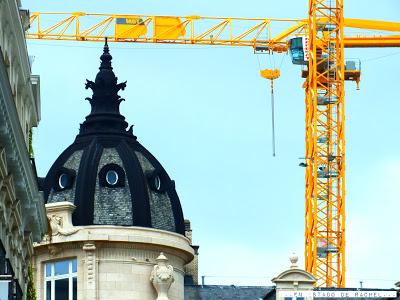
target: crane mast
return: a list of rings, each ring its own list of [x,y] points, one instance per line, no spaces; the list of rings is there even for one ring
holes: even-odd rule
[[[309,49],[308,74],[305,84],[306,96],[306,207],[305,254],[306,270],[314,275],[317,280],[317,286],[340,287],[345,287],[345,177],[344,94],[344,69],[343,0],[309,0],[309,12],[308,29]]]

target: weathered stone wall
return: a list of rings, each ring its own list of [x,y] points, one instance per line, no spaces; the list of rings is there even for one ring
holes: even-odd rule
[[[29,132],[31,128],[37,126],[40,119],[40,92],[36,86],[33,90],[32,84],[40,84],[37,75],[31,80],[31,73],[24,34],[19,13],[19,8],[15,0],[2,0],[0,3],[0,46],[2,54],[2,63],[6,66],[7,78],[1,78],[2,81],[8,80],[18,116],[19,122],[26,146],[28,148],[29,136]]]
[[[35,244],[34,253],[34,277],[36,281],[38,299],[44,299],[44,268],[46,262],[73,258],[77,258],[78,266],[77,274],[78,286],[78,300],[101,300],[105,299],[126,300],[130,299],[153,300],[157,299],[157,294],[150,281],[150,275],[156,263],[156,259],[162,251],[173,267],[175,280],[170,289],[168,294],[171,300],[184,300],[184,265],[193,258],[193,252],[188,239],[179,234],[149,228],[114,226],[73,226],[71,220],[73,205],[67,202],[59,202],[46,205],[48,211],[48,215],[51,220],[52,236],[47,236],[41,243]]]
[[[33,92],[27,50],[17,0],[0,0],[0,7],[0,226],[0,238],[9,261],[14,273],[14,279],[18,280],[24,294],[26,289],[26,284],[31,255],[33,251],[32,245],[33,241],[40,240],[46,230],[47,224],[44,208],[43,200],[38,191],[37,183],[28,152],[29,138],[29,133],[32,127],[37,125],[40,115],[38,91]],[[38,77],[35,82],[38,84]]]

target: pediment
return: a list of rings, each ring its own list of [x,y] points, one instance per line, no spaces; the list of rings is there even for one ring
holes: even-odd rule
[[[317,280],[313,277],[313,275],[301,269],[291,269],[283,272],[276,277],[272,279],[272,282],[294,282],[292,281],[301,282],[308,282],[313,283]]]

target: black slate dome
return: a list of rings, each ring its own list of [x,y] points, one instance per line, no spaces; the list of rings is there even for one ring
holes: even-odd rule
[[[74,142],[59,156],[50,169],[46,177],[40,181],[40,185],[44,193],[46,203],[69,201],[75,204],[76,208],[73,214],[73,222],[74,226],[85,225],[102,225],[139,226],[160,229],[184,234],[184,219],[179,199],[174,184],[162,166],[152,154],[138,142],[132,131],[132,126],[127,130],[128,124],[119,111],[119,105],[122,100],[117,92],[125,88],[126,82],[117,84],[117,78],[112,70],[110,52],[106,41],[101,59],[100,69],[94,82],[87,80],[86,87],[93,90],[93,98],[86,98],[91,103],[91,112],[80,126],[80,130]]]

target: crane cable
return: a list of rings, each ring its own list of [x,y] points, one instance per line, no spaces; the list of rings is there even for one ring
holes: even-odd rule
[[[271,91],[271,118],[272,142],[272,156],[275,157],[276,155],[276,148],[275,129],[275,110],[274,91],[274,77],[270,77]],[[270,61],[270,63],[272,59],[272,65],[274,70],[276,69],[275,66],[275,58],[273,55],[269,55]]]
[[[274,84],[273,84],[275,79],[279,78],[280,74],[280,70],[278,69],[266,69],[260,71],[260,76],[264,78],[270,80],[271,94],[271,113],[272,133],[272,154],[274,158],[276,156],[275,135],[275,110],[274,89]]]
[[[271,84],[271,113],[272,131],[272,154],[274,158],[276,156],[276,152],[275,135],[275,114],[274,88],[273,84],[274,80],[272,79],[270,80]]]
[[[260,72],[260,76],[266,79],[270,80],[271,94],[271,123],[272,133],[272,156],[275,157],[276,155],[276,149],[275,128],[275,109],[274,90],[274,85],[273,81],[278,78],[280,77],[280,69],[275,68],[275,59],[273,62],[273,69],[261,69],[260,61],[259,60],[257,56]],[[281,66],[283,62],[282,58],[280,65]]]

